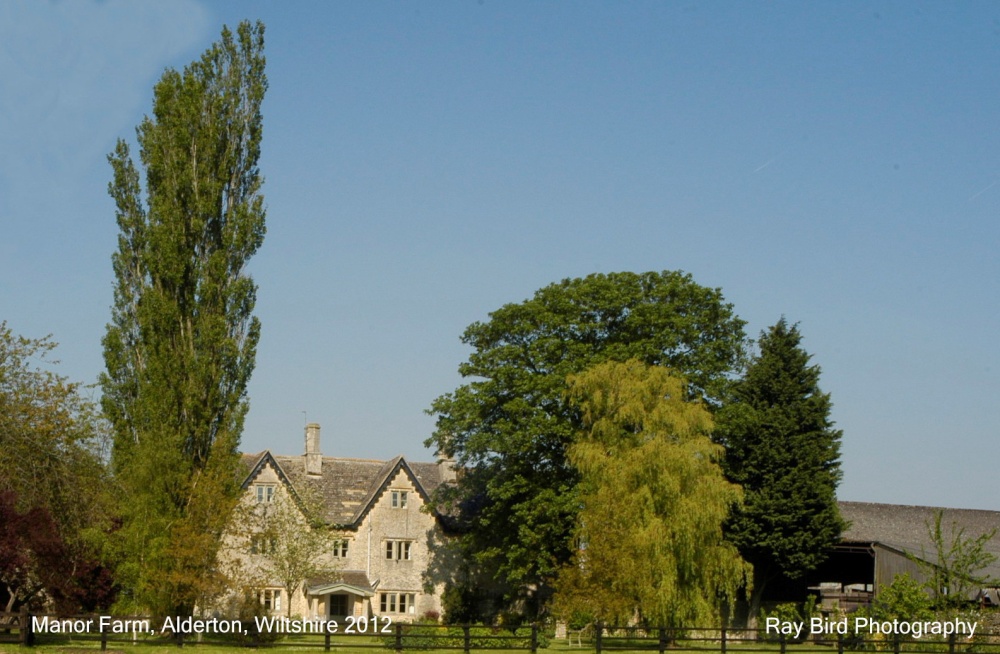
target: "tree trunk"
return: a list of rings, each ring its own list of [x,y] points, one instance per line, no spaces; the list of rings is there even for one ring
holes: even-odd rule
[[[764,592],[767,585],[774,577],[768,566],[760,565],[755,565],[753,576],[753,587],[750,595],[747,618],[747,629],[756,629]]]

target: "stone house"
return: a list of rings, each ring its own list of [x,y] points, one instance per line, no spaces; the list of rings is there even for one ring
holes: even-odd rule
[[[432,550],[445,538],[441,517],[430,504],[431,495],[442,484],[454,479],[453,466],[447,459],[434,463],[409,462],[401,455],[387,461],[326,457],[320,450],[320,425],[313,423],[306,426],[305,454],[296,456],[273,455],[270,451],[242,455],[247,474],[242,483],[244,505],[266,505],[286,497],[315,497],[320,520],[337,533],[326,552],[319,552],[333,570],[324,577],[302,579],[290,597],[277,579],[267,579],[257,593],[266,610],[276,615],[285,615],[291,602],[291,614],[307,618],[358,616],[383,616],[398,620],[414,620],[430,612],[441,613],[442,580],[436,580],[430,570]],[[296,529],[310,529],[303,518]]]

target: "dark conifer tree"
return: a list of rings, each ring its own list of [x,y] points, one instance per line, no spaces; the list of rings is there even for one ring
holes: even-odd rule
[[[820,367],[809,363],[811,356],[800,347],[801,336],[796,325],[789,326],[784,318],[761,335],[758,355],[752,360],[744,378],[735,385],[732,399],[719,414],[719,439],[727,447],[726,466],[730,480],[743,486],[746,502],[729,520],[728,538],[754,567],[753,589],[749,598],[749,616],[755,618],[767,585],[778,578],[798,579],[822,563],[844,529],[834,494],[841,477],[839,460],[841,432],[830,421],[831,398],[819,388]]]

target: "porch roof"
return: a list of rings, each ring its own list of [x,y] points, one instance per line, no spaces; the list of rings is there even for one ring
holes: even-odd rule
[[[331,577],[309,579],[306,583],[306,593],[310,595],[321,595],[335,593],[345,593],[368,597],[374,596],[374,591],[366,573],[362,571],[348,571],[342,571]]]

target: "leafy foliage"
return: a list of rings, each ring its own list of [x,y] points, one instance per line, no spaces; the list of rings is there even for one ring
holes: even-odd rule
[[[221,39],[182,72],[167,70],[154,88],[153,116],[145,118],[137,130],[144,186],[126,143],[121,140],[109,158],[114,174],[108,190],[118,208],[119,246],[113,260],[116,283],[112,319],[104,339],[103,407],[114,428],[112,463],[126,500],[120,542],[120,569],[133,606],[162,614],[189,610],[217,579],[213,566],[219,536],[236,490],[237,447],[246,411],[246,387],[252,371],[260,327],[252,313],[257,289],[244,267],[263,241],[265,215],[258,168],[262,123],[260,107],[267,84],[264,72],[263,25],[243,22],[234,34],[224,28]]]
[[[15,335],[6,323],[0,323],[0,585],[0,608],[9,609],[34,599],[43,591],[63,608],[73,611],[106,605],[114,591],[107,572],[96,562],[106,531],[110,528],[111,498],[107,490],[108,479],[102,456],[106,432],[93,404],[84,396],[82,387],[49,370],[47,356],[56,346],[49,338],[31,339]]]
[[[268,586],[281,586],[285,591],[287,617],[291,617],[291,597],[302,584],[311,578],[330,578],[337,574],[338,567],[328,556],[341,536],[316,518],[319,514],[319,501],[304,494],[305,490],[294,497],[283,487],[278,489],[271,502],[260,503],[244,500],[236,512],[228,535],[230,547],[223,558],[227,561],[228,586],[239,590],[244,595]]]
[[[465,641],[465,627],[441,625],[432,620],[423,620],[410,624],[404,624],[400,643],[404,649],[426,649],[431,650],[454,649],[463,649]],[[531,625],[509,627],[473,625],[468,627],[470,649],[489,649],[500,650],[529,647],[531,640]],[[549,639],[542,629],[538,631],[537,647],[548,648]],[[383,645],[387,648],[396,648],[396,636],[387,636],[382,638]]]
[[[753,359],[744,378],[734,386],[732,401],[720,411],[717,437],[726,448],[726,467],[729,478],[744,488],[745,500],[728,524],[727,537],[755,568],[750,606],[751,619],[757,612],[766,583],[779,576],[795,579],[820,565],[845,528],[836,505],[835,491],[841,477],[839,458],[841,431],[834,429],[830,418],[831,400],[819,387],[820,367],[808,364],[811,356],[800,347],[801,337],[796,326],[790,326],[783,319],[761,335],[758,355]]]
[[[0,581],[4,584],[8,599],[4,610],[11,611],[15,605],[29,602],[43,591],[58,591],[62,589],[62,574],[64,566],[60,565],[65,555],[65,546],[50,514],[43,508],[31,508],[22,513],[16,508],[16,494],[3,491],[0,495]]]
[[[904,573],[896,575],[891,584],[882,588],[873,601],[870,610],[871,617],[882,621],[898,619],[902,621],[931,620],[934,616],[931,600],[923,586],[908,575]]]
[[[957,608],[970,600],[974,591],[994,585],[999,581],[982,574],[983,570],[992,565],[998,557],[985,548],[998,531],[993,529],[977,536],[966,536],[965,530],[953,523],[947,535],[942,525],[944,512],[937,510],[932,521],[927,523],[928,534],[934,547],[934,552],[914,559],[927,578],[926,586],[933,596],[936,608],[943,609]]]
[[[794,622],[807,622],[815,615],[815,597],[811,595],[809,600],[804,603],[786,602],[778,603],[769,610],[762,608],[760,613],[761,621],[766,624],[767,618],[777,618],[781,623]],[[788,640],[787,635],[783,634],[776,630],[766,630],[762,633],[758,632],[758,636],[762,636],[765,640],[773,642]],[[807,636],[807,632],[797,641],[793,639],[793,642],[799,642]]]
[[[567,376],[608,360],[638,360],[650,365],[669,365],[690,380],[689,393],[715,402],[723,393],[730,374],[739,367],[744,350],[743,322],[734,316],[719,290],[699,286],[686,273],[667,272],[595,274],[546,286],[522,303],[505,305],[490,315],[490,321],[471,325],[461,338],[474,351],[458,370],[471,381],[433,402],[431,412],[437,415],[437,429],[427,443],[452,456],[466,472],[457,486],[441,499],[453,506],[463,533],[460,546],[481,575],[478,586],[499,580],[510,584],[508,600],[528,599],[538,609],[550,595],[550,581],[573,554],[572,536],[579,510],[578,473],[567,459],[567,448],[575,441],[581,424],[564,396]]]
[[[636,617],[652,625],[673,627],[714,622],[722,598],[733,599],[751,571],[733,546],[723,540],[722,526],[732,507],[741,500],[740,488],[726,480],[718,463],[724,451],[711,441],[712,416],[701,402],[687,402],[684,382],[664,368],[632,361],[625,363],[607,362],[570,378],[569,399],[581,414],[584,432],[569,448],[568,457],[581,474],[580,499],[582,505],[576,534],[580,546],[572,561],[562,569],[557,587],[556,605],[564,613],[587,612],[611,624],[627,624]]]
[[[106,426],[100,419],[93,404],[84,396],[82,387],[47,369],[49,362],[47,357],[56,346],[49,338],[31,339],[16,335],[3,321],[0,325],[0,489],[16,493],[20,507],[41,507],[57,518],[60,532],[67,535],[85,534],[89,528],[104,528],[108,512],[108,497],[103,490],[107,480],[102,457],[106,436]]]

